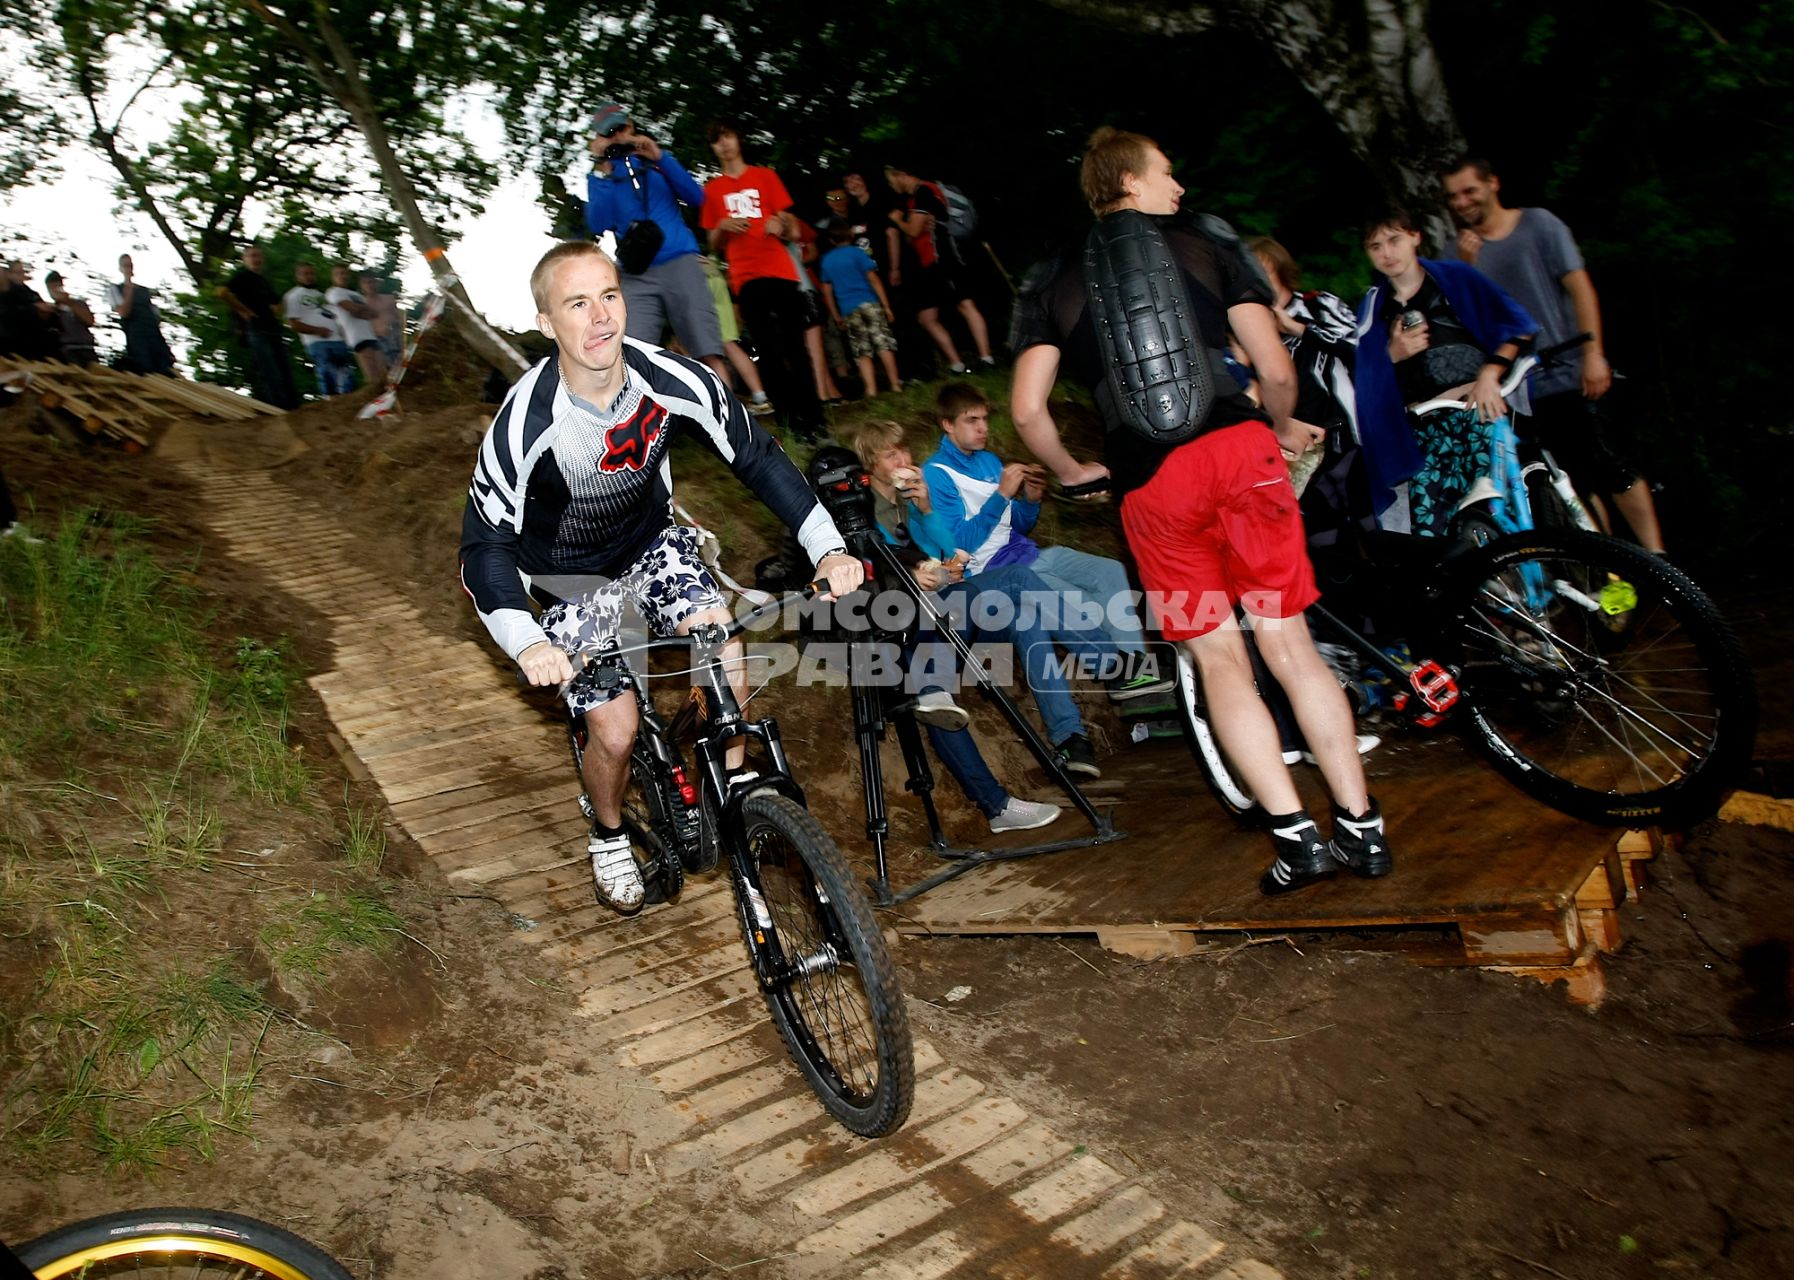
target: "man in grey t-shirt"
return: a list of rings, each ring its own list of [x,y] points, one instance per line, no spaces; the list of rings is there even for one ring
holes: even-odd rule
[[[1530,429],[1581,485],[1612,498],[1644,548],[1660,553],[1665,549],[1648,483],[1614,454],[1600,431],[1599,408],[1614,379],[1605,353],[1598,297],[1573,237],[1563,221],[1543,208],[1508,209],[1500,201],[1500,180],[1487,159],[1466,156],[1441,177],[1452,212],[1463,228],[1456,247],[1459,259],[1475,266],[1520,303],[1540,323],[1539,346],[1559,344],[1584,331],[1593,336],[1581,353],[1535,375],[1530,386]]]

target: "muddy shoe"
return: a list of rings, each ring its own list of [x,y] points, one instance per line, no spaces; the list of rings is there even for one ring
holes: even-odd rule
[[[1305,809],[1292,814],[1271,817],[1269,827],[1278,856],[1261,878],[1259,886],[1261,894],[1272,896],[1294,891],[1333,877],[1342,863],[1329,843],[1321,838],[1316,824]]]
[[[645,886],[627,834],[601,835],[594,833],[590,838],[588,846],[594,877],[596,895],[600,903],[609,906],[620,914],[630,915],[639,911],[643,905]]]
[[[1335,833],[1332,843],[1333,855],[1355,874],[1369,879],[1388,875],[1393,870],[1393,857],[1385,836],[1383,819],[1378,805],[1372,797],[1367,814],[1354,818],[1335,804],[1333,811]]]

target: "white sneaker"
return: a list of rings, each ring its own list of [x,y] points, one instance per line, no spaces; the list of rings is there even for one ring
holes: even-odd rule
[[[957,704],[948,692],[936,689],[919,693],[914,701],[914,714],[916,719],[927,725],[946,730],[957,730],[965,728],[969,722],[969,713]]]
[[[22,523],[16,521],[0,529],[0,539],[16,540],[27,545],[41,545],[43,540],[39,537],[32,534]]]
[[[1061,807],[1055,804],[1032,802],[1012,796],[1003,810],[989,821],[990,830],[994,833],[1034,829],[1048,825],[1056,820],[1062,813]]]
[[[607,837],[593,834],[588,843],[598,901],[623,914],[633,914],[641,909],[644,899],[644,885],[640,870],[633,854],[629,836],[625,833]]]
[[[1361,756],[1368,754],[1380,745],[1381,741],[1380,736],[1369,734],[1357,734],[1356,739],[1356,746],[1357,754]],[[1310,752],[1305,750],[1295,754],[1302,762],[1312,765],[1316,763],[1316,757]],[[1285,753],[1285,763],[1295,763],[1291,758],[1291,753]]]

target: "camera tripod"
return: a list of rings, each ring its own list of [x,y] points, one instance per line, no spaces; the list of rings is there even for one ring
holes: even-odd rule
[[[880,579],[900,586],[916,600],[921,617],[931,621],[939,638],[952,645],[964,670],[975,673],[979,688],[998,708],[1043,769],[1094,829],[1090,836],[1015,847],[960,847],[947,840],[933,799],[934,777],[911,702],[900,689],[868,681],[853,681],[852,700],[855,735],[859,750],[867,832],[875,854],[876,874],[869,882],[875,905],[890,906],[910,900],[982,865],[1111,843],[1126,836],[1081,793],[1052,750],[976,657],[969,643],[893,554],[891,547],[874,534],[848,534],[851,552],[875,567],[868,584]],[[887,727],[894,728],[909,773],[904,788],[920,799],[929,825],[931,852],[951,864],[911,886],[894,892],[890,884],[886,847],[889,823],[880,746]]]

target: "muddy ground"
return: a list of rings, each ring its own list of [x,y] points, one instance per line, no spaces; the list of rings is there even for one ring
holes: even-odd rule
[[[1656,860],[1649,893],[1622,912],[1626,946],[1606,961],[1610,996],[1596,1013],[1569,1005],[1560,990],[1475,971],[1427,968],[1303,935],[1161,962],[1126,960],[1079,938],[907,939],[896,952],[917,1035],[1147,1186],[1202,1206],[1211,1231],[1296,1277],[1633,1277],[1666,1273],[1764,1278],[1794,1275],[1790,947],[1794,945],[1794,837],[1771,829],[1708,823]],[[362,1277],[707,1277],[751,1261],[766,1232],[702,1171],[670,1179],[641,1161],[661,1123],[624,1082],[597,1069],[568,989],[487,901],[459,893],[395,832],[392,862],[415,889],[408,906],[421,945],[346,982],[313,1019],[327,1033],[310,1064],[265,1080],[252,1138],[229,1143],[217,1159],[133,1179],[10,1167],[0,1177],[0,1238],[17,1239],[71,1218],[149,1201],[212,1204],[267,1216],[324,1243]],[[470,456],[489,410],[464,402],[449,378],[420,378],[402,419],[360,424],[349,406],[304,409],[285,426],[205,428],[234,437],[180,445],[259,455],[281,482],[363,535],[366,556],[445,633],[484,638],[454,579],[454,549]],[[158,549],[193,568],[236,626],[293,639],[308,671],[330,665],[320,623],[270,587],[265,567],[231,562],[209,538],[187,487],[162,457],[62,446],[0,418],[0,461],[19,500],[43,520],[62,507],[98,505],[155,517]],[[1782,641],[1793,609],[1772,582],[1726,581],[1721,593],[1757,664],[1764,695],[1763,787],[1788,795],[1790,658]],[[857,783],[823,719],[841,709],[774,690],[765,698],[809,745],[800,760],[817,809],[851,852]],[[715,514],[739,577],[767,547],[765,525]],[[296,737],[332,771],[322,710],[305,694]],[[733,1273],[777,1278],[776,1257]]]

